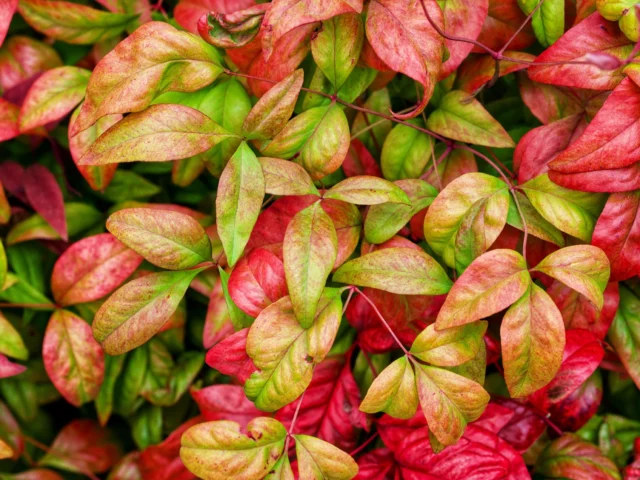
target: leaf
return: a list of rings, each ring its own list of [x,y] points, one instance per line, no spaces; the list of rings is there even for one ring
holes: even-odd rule
[[[4,245],[0,239],[0,290],[4,287],[7,277],[8,270],[7,259]]]
[[[249,332],[249,328],[244,328],[226,338],[217,344],[207,352],[206,359],[207,365],[217,370],[226,375],[236,376],[243,384],[257,369],[248,355],[246,350],[247,336]]]
[[[175,311],[192,280],[203,269],[195,269],[186,271],[153,273],[132,281],[119,288],[99,309],[93,321],[93,328],[94,336],[108,354],[115,355],[123,353],[133,349],[146,342],[159,331]]]
[[[51,276],[51,288],[54,298],[58,304],[65,306],[93,301],[103,297],[113,291],[137,269],[143,259],[110,234],[106,233],[85,238],[75,243],[64,252],[57,260]]]
[[[318,192],[307,172],[299,165],[293,162],[277,158],[265,157],[259,157],[265,182],[265,193],[275,195],[306,195],[310,194],[319,196]]]
[[[563,233],[544,218],[533,206],[527,197],[521,191],[516,191],[512,193],[518,200],[519,206],[527,226],[528,233],[540,239],[561,247],[565,246],[565,239]],[[523,221],[512,196],[509,203],[509,212],[507,218],[507,223],[512,226],[522,231],[524,230]]]
[[[247,424],[252,420],[260,416],[261,412],[247,399],[241,386],[237,385],[213,385],[200,389],[201,388],[192,387],[190,392],[193,399],[197,404],[203,417],[208,421],[229,420],[239,423],[242,428],[246,428]]]
[[[507,310],[502,322],[500,333],[505,379],[511,397],[524,397],[545,386],[553,379],[560,367],[565,344],[564,323],[559,311],[547,293],[535,284],[531,284],[523,296]]]
[[[27,360],[29,356],[29,352],[26,347],[20,334],[9,320],[0,312],[0,354],[15,358],[21,360]]]
[[[94,340],[90,326],[85,321],[66,310],[57,310],[50,318],[44,337],[42,354],[45,368],[54,385],[67,401],[77,407],[94,399],[99,393],[104,374],[104,354],[98,343]]]
[[[446,367],[450,367],[460,365],[474,358],[484,345],[483,337],[487,328],[487,322],[481,321],[461,326],[436,331],[433,324],[429,326],[418,335],[411,346],[410,353],[419,359],[432,365]]]
[[[388,0],[375,0],[370,3],[367,13],[366,28],[367,39],[378,57],[391,69],[409,76],[423,86],[424,90],[421,102],[411,113],[397,116],[399,118],[411,118],[417,116],[424,109],[434,90],[435,84],[440,74],[444,49],[444,40],[431,25],[425,14],[421,2],[403,0],[399,2]],[[435,1],[425,1],[424,5],[434,23],[442,29],[444,22],[442,12]],[[383,39],[393,39],[393,41],[387,41]]]
[[[443,305],[436,320],[436,329],[439,330],[467,324],[487,317],[502,310],[516,302],[528,289],[531,283],[531,279],[525,261],[520,254],[512,250],[498,249],[485,253],[474,261],[465,271],[454,284]]]
[[[495,74],[496,62],[490,55],[478,55],[467,57],[462,63],[456,73],[456,77],[454,85],[455,90],[461,90],[471,94],[478,92],[488,84],[493,78]],[[528,64],[513,61],[501,60],[499,63],[499,69],[498,76],[502,77],[511,73],[528,68]],[[527,53],[508,50],[504,52],[505,57],[530,62],[535,61],[535,56]]]
[[[535,63],[546,63],[551,65],[534,65],[528,68],[529,78],[536,82],[598,90],[610,90],[617,86],[623,78],[622,68],[617,68],[613,70],[604,70],[593,64],[572,64],[573,61],[582,61],[587,54],[607,53],[623,61],[630,54],[632,47],[631,43],[619,29],[616,25],[606,21],[597,13],[593,13],[587,18],[569,30],[549,48],[536,58]]]
[[[38,77],[30,89],[21,107],[19,121],[21,132],[26,132],[53,122],[59,121],[76,107],[84,97],[85,90],[90,76],[90,72],[82,68],[66,66],[50,70]]]
[[[544,174],[537,177],[520,186],[520,188],[526,195],[535,209],[549,222],[561,231],[578,238],[586,242],[590,241],[596,220],[602,209],[606,197],[602,195],[578,192],[566,189],[551,182],[548,175]]]
[[[31,205],[40,215],[60,236],[63,240],[68,241],[67,224],[65,213],[65,207],[62,193],[55,177],[46,167],[38,164],[33,164],[25,172],[24,189],[28,200]]]
[[[18,0],[6,0],[0,3],[0,46],[2,46],[7,33],[14,13],[18,4]]]
[[[104,358],[104,374],[103,381],[98,394],[95,400],[96,413],[101,426],[105,426],[108,422],[113,411],[114,397],[114,393],[116,382],[119,378],[124,366],[125,355],[115,356],[106,355]]]
[[[384,203],[397,203],[410,204],[409,198],[401,188],[386,180],[377,177],[361,175],[343,180],[324,193],[323,198],[340,200],[359,205],[376,205]]]
[[[565,3],[561,0],[545,1],[534,13],[532,19],[532,26],[536,37],[542,46],[548,47],[555,43],[564,33],[565,15]],[[537,2],[530,0],[518,0],[525,14],[530,15],[537,6]]]
[[[119,240],[153,264],[169,270],[183,270],[211,260],[211,243],[205,231],[197,221],[188,215],[172,211],[143,208],[131,208],[117,211],[110,216],[106,223],[107,229]]]
[[[300,396],[311,382],[314,365],[320,363],[328,354],[336,335],[340,321],[342,306],[339,291],[335,289],[326,289],[318,304],[318,309],[313,324],[307,329],[302,328],[295,317],[290,297],[285,297],[266,308],[258,317],[250,329],[246,347],[247,353],[260,371],[253,374],[245,384],[245,392],[261,411],[274,411],[290,403]]]
[[[314,107],[291,119],[278,134],[260,150],[264,156],[292,159],[306,170],[313,180],[318,180],[335,171],[340,167],[347,154],[349,146],[349,126],[343,110],[338,105],[331,105],[324,107]]]
[[[489,395],[479,384],[460,375],[440,368],[414,363],[416,370],[416,384],[421,407],[429,425],[429,429],[440,443],[446,446],[455,444],[462,435],[467,424],[479,418],[489,401]]]
[[[446,264],[452,267],[460,265],[466,266],[475,258],[486,251],[494,242],[502,230],[507,219],[509,200],[508,185],[501,180],[483,173],[469,173],[451,182],[436,198],[427,212],[424,223],[424,232],[425,238],[435,253],[442,256]]]
[[[424,252],[409,248],[391,248],[375,251],[350,261],[339,268],[332,277],[332,281],[348,284],[379,289],[398,294],[417,295],[437,295],[447,293],[451,288],[452,283],[443,269],[434,259]]]
[[[4,444],[6,449],[10,450],[10,452],[5,453],[6,457],[18,460],[24,449],[24,442],[20,426],[9,409],[4,403],[0,403],[0,443]]]
[[[206,480],[213,480],[219,478],[235,478],[239,480],[258,480],[264,477],[272,468],[283,452],[287,432],[280,422],[272,418],[260,417],[251,421],[246,427],[247,435],[241,432],[240,425],[232,421],[205,422],[191,427],[182,435],[180,457],[185,466],[194,474]]]
[[[197,28],[202,37],[209,43],[220,48],[235,48],[244,46],[248,44],[258,35],[264,15],[271,6],[263,5],[253,5],[246,9],[227,14],[221,13],[209,12],[206,17],[202,16],[200,21],[197,24]]]
[[[391,131],[384,141],[381,154],[380,164],[384,178],[391,181],[410,178],[419,178],[427,168],[431,155],[434,142],[432,137],[407,125],[397,124]]]
[[[537,265],[534,270],[539,271],[559,280],[568,286],[574,289],[586,297],[595,305],[598,310],[602,309],[604,302],[603,294],[609,280],[609,262],[603,251],[596,247],[585,245],[577,245],[564,248],[550,254]]]
[[[326,282],[336,260],[337,254],[337,235],[332,220],[321,207],[318,201],[295,215],[286,229],[283,247],[283,254],[285,273],[291,301],[296,317],[303,328],[308,328],[312,323],[316,313],[316,308]]]
[[[220,238],[230,266],[234,266],[243,252],[259,215],[264,195],[265,183],[261,165],[253,152],[244,141],[229,161],[220,179],[216,200],[216,222]]]
[[[70,136],[74,136],[94,124],[97,120],[105,115],[140,111],[144,109],[159,95],[168,91],[179,91],[188,92],[198,90],[213,82],[222,71],[219,54],[204,41],[186,32],[180,32],[168,24],[161,22],[149,22],[139,28],[129,37],[103,58],[95,68],[87,88],[87,97],[76,121],[70,130]],[[155,48],[144,48],[149,44],[153,44]]]
[[[176,6],[173,13],[177,23],[187,30],[194,34],[198,34],[198,21],[203,15],[207,14],[212,10],[218,11],[224,13],[230,13],[249,8],[255,4],[250,0],[239,0],[226,4],[219,4],[214,1],[190,0],[181,0]]]
[[[340,480],[349,480],[355,477],[358,472],[358,466],[351,456],[327,442],[307,435],[293,435],[296,442],[296,452],[300,477],[304,478],[321,480],[325,479]]]
[[[204,152],[233,135],[195,109],[178,105],[161,105],[152,106],[141,112],[129,115],[112,127],[95,141],[79,161],[79,165],[101,165],[136,161],[157,162],[186,158]]]
[[[218,266],[218,270],[220,277],[220,281],[230,320],[234,328],[238,330],[250,325],[251,321],[247,316],[235,303],[230,294],[228,284],[230,277],[229,275],[222,267]]]
[[[19,107],[4,99],[0,99],[0,141],[4,142],[5,141],[17,137],[20,133],[18,120],[19,116]]]
[[[640,311],[640,299],[630,290],[623,286],[620,286],[620,304],[608,333],[608,338],[623,364],[625,369],[634,381],[636,385],[640,385],[640,316],[637,315]]]
[[[7,378],[19,375],[26,371],[28,369],[24,366],[16,363],[11,362],[6,356],[0,354],[0,379]]]
[[[242,135],[249,139],[268,139],[273,138],[284,129],[293,112],[304,78],[303,69],[297,69],[275,85],[261,97],[246,117],[242,129]]]
[[[367,413],[385,412],[395,418],[408,419],[414,416],[419,402],[415,381],[415,374],[406,356],[402,356],[384,369],[374,380],[360,406],[360,410]]]

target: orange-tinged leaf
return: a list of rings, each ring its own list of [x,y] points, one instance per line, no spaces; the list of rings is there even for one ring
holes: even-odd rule
[[[547,293],[535,284],[531,284],[529,288],[521,298],[508,309],[503,319],[500,332],[505,379],[511,397],[524,397],[545,386],[552,380],[558,371],[562,362],[565,342],[565,331],[562,317],[557,307]]]
[[[461,64],[457,71],[454,86],[456,90],[461,90],[471,94],[476,92],[494,78],[496,65],[496,61],[489,55],[471,55]],[[499,77],[524,69],[528,67],[527,63],[521,63],[504,60],[499,62]],[[504,55],[509,58],[531,62],[535,60],[535,56],[527,53],[514,51],[505,51]]]
[[[195,219],[188,215],[174,211],[143,208],[131,208],[117,211],[109,217],[106,223],[107,229],[119,240],[155,265],[170,270],[180,270],[196,266],[197,264],[211,260],[211,243],[204,229]]]
[[[316,480],[323,480],[327,479],[336,480],[349,480],[355,477],[358,472],[358,466],[351,456],[329,443],[314,437],[303,435],[294,435],[296,442],[296,452],[298,463],[298,467],[301,479]]]
[[[0,142],[2,142],[17,137],[20,133],[18,121],[20,108],[19,107],[4,99],[0,98]]]
[[[94,340],[91,328],[89,324],[69,311],[63,310],[57,310],[50,318],[45,334],[42,353],[45,368],[51,380],[56,388],[68,402],[78,407],[85,403],[94,399],[99,393],[104,374],[104,354],[99,344]]]
[[[458,327],[454,327],[441,330],[435,330],[435,324],[430,325],[417,336],[409,352],[419,359],[432,365],[447,367],[458,366],[475,358],[484,345],[483,337],[487,328],[487,321],[478,321]]]
[[[277,158],[265,157],[258,157],[261,164],[265,182],[265,193],[276,195],[305,195],[310,194],[319,196],[318,191],[307,172],[299,165],[293,162]]]
[[[516,302],[528,290],[531,280],[525,260],[520,254],[512,250],[499,249],[487,252],[475,260],[465,271],[454,284],[441,309],[436,320],[436,329],[440,330],[473,322],[487,317],[502,310]]]

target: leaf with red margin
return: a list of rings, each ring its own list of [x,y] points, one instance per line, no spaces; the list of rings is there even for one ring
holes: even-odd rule
[[[640,189],[640,161],[629,166],[615,169],[607,169],[578,173],[560,173],[553,170],[549,170],[549,179],[555,183],[565,188],[587,192],[602,193],[617,193],[631,191]]]
[[[120,449],[112,439],[110,433],[96,422],[88,419],[73,420],[60,430],[46,455],[39,461],[39,465],[57,468],[72,472],[82,473],[86,472],[103,473],[110,469],[121,457]]]
[[[601,215],[598,220],[592,238],[592,244],[602,249],[607,255],[611,264],[611,281],[621,281],[640,274],[640,191],[623,193],[615,193],[610,196]]]
[[[134,451],[124,456],[112,469],[109,474],[109,480],[142,480],[139,464],[140,452]],[[57,480],[59,479],[43,479],[41,480]],[[37,477],[32,480],[39,480]]]
[[[10,25],[11,21],[16,9],[19,0],[0,0],[0,46],[2,46]]]
[[[520,8],[516,0],[490,0],[488,15],[485,21],[481,32],[477,40],[481,43],[496,51],[504,47],[511,38],[525,21],[526,17]],[[522,50],[534,43],[535,39],[530,23],[528,21],[524,28],[515,37],[509,44],[508,48],[512,50]],[[478,53],[487,53],[484,49],[475,46],[471,52]]]
[[[19,112],[20,111],[19,107],[8,101],[0,97],[0,143],[16,137],[20,134],[18,122]]]
[[[530,400],[539,408],[544,411],[548,411],[550,405],[559,403],[573,393],[596,369],[604,357],[604,350],[600,340],[587,330],[580,329],[566,330],[566,344],[560,369],[552,381],[547,385],[530,396]]]
[[[151,6],[149,0],[95,0],[100,4],[110,11],[116,13],[135,13],[139,15],[138,19],[139,23],[145,23],[152,20],[151,13]]]
[[[456,73],[454,88],[471,94],[477,91],[494,78],[496,62],[490,55],[470,55],[461,64]],[[499,77],[501,77],[528,67],[527,63],[520,63],[503,60],[499,62]],[[535,56],[527,53],[514,51],[505,51],[504,56],[528,62],[535,60]]]
[[[230,385],[220,384],[201,388],[191,387],[190,392],[192,397],[197,404],[204,419],[208,421],[227,420],[234,421],[240,424],[244,428],[253,419],[265,414],[257,409],[252,402],[247,399],[241,386],[237,385]]]
[[[23,365],[18,364],[11,361],[4,355],[0,354],[0,378],[6,378],[15,376],[24,372],[28,369]]]
[[[4,442],[12,451],[11,459],[18,460],[22,454],[25,446],[21,431],[20,426],[9,409],[4,403],[0,402],[0,442]]]
[[[77,407],[95,398],[99,393],[104,374],[104,352],[100,346],[93,337],[91,326],[81,318],[66,310],[57,310],[50,318],[44,337],[42,348],[42,355],[45,368],[49,377],[56,388],[68,402]]]
[[[552,422],[558,426],[562,431],[576,431],[586,424],[588,420],[596,414],[600,406],[603,395],[603,389],[602,376],[600,371],[596,370],[593,375],[571,394],[563,400],[550,406],[549,410]]]
[[[251,7],[255,3],[254,0],[180,0],[176,6],[173,12],[176,22],[184,28],[194,34],[198,34],[198,20],[204,15],[210,12],[223,13],[231,13]]]
[[[209,296],[209,301],[203,329],[203,345],[205,349],[209,349],[234,333],[234,328],[226,301],[223,284],[222,280],[216,280]]]
[[[248,327],[237,332],[218,343],[207,352],[206,359],[207,365],[226,375],[236,376],[243,384],[250,377],[252,373],[258,371],[251,358],[247,355],[246,348],[247,338],[249,331]]]
[[[27,199],[36,212],[40,214],[60,236],[64,241],[68,241],[67,224],[65,213],[63,196],[55,176],[44,166],[38,164],[34,164],[25,170],[24,179],[24,187]]]
[[[62,66],[62,61],[56,51],[50,46],[43,42],[24,36],[12,36],[5,42],[0,50],[0,86],[5,92],[5,98],[9,96],[8,90],[18,86],[23,82],[29,80],[35,80],[35,75],[55,67]]]
[[[366,25],[366,36],[377,56],[394,71],[407,75],[422,85],[424,89],[421,102],[412,112],[395,116],[405,119],[415,117],[423,111],[432,95],[437,81],[440,75],[444,48],[444,39],[429,22],[423,9],[423,5],[427,10],[432,21],[442,29],[444,24],[443,14],[435,0],[372,0],[368,7]]]
[[[586,19],[568,31],[550,47],[537,57],[536,63],[545,63],[562,62],[558,65],[533,65],[528,70],[529,78],[534,81],[550,84],[597,90],[609,90],[614,88],[623,80],[622,67],[612,70],[605,70],[593,64],[573,64],[565,62],[583,61],[586,54],[604,53],[615,56],[621,60],[625,60],[632,50],[632,44],[620,30],[615,23],[604,20],[599,13],[594,13]]]
[[[120,242],[109,233],[105,233],[85,238],[75,243],[62,254],[55,263],[51,278],[51,288],[54,298],[60,305],[64,306],[94,301],[110,293],[125,281],[139,266],[143,258]]]
[[[511,445],[518,452],[523,453],[546,431],[547,425],[541,415],[523,403],[511,399],[496,397],[488,406],[483,414],[473,425],[487,430],[494,433]]]
[[[346,176],[349,177],[360,175],[367,175],[371,176],[382,177],[382,172],[379,165],[365,146],[358,138],[352,140],[346,157],[342,164],[342,168]]]
[[[359,410],[361,398],[359,388],[354,379],[349,360],[350,356],[344,357],[328,357],[314,369],[312,381],[306,391],[295,426],[296,432],[317,437],[328,442],[345,451],[353,450],[358,444],[361,429],[368,430],[369,422],[366,415]],[[275,415],[288,429],[295,413],[297,401],[280,409]]]

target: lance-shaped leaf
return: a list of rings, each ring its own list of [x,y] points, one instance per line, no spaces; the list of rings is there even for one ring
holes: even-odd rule
[[[307,329],[302,328],[295,317],[290,297],[284,297],[268,307],[258,316],[251,328],[247,340],[247,353],[260,371],[253,374],[245,384],[245,393],[262,411],[274,411],[292,402],[301,395],[311,382],[314,365],[321,362],[325,358],[332,346],[339,326],[342,308],[339,289],[326,289],[318,304],[317,314],[311,327]]]
[[[454,86],[455,90],[462,90],[470,94],[477,92],[493,79],[495,74],[496,62],[490,55],[477,55],[466,58],[457,71]],[[528,64],[519,62],[503,60],[499,62],[499,77],[521,70],[528,68]],[[532,62],[537,57],[527,53],[507,50],[503,53],[507,57],[522,61]]]
[[[3,0],[0,4],[0,46],[2,46],[7,33],[14,13],[18,4],[18,0]]]
[[[91,72],[82,68],[70,66],[66,66],[50,70],[38,77],[29,90],[20,110],[19,124],[21,132],[26,132],[55,121],[59,121],[79,104],[84,97],[85,91]]]
[[[338,251],[337,234],[333,223],[331,219],[322,208],[320,203],[316,202],[295,215],[287,227],[283,247],[283,254],[285,273],[289,292],[295,313],[302,327],[307,328],[311,325],[316,313],[316,306],[324,288],[328,277],[335,263]]]
[[[524,227],[520,211],[521,211],[527,226],[528,233],[540,239],[561,247],[565,245],[565,239],[563,233],[542,217],[523,193],[519,191],[515,191],[511,193],[517,198],[520,209],[519,211],[514,199],[510,197],[509,208],[509,212],[507,218],[507,223],[512,226],[524,232]]]
[[[602,309],[604,302],[604,291],[607,286],[610,271],[608,258],[600,248],[588,245],[577,245],[564,248],[550,254],[539,263],[534,270],[542,272],[560,281],[586,297],[598,310]]]
[[[483,254],[470,265],[454,284],[439,313],[436,322],[436,330],[444,329],[469,323],[487,317],[504,309],[518,300],[528,290],[531,280],[525,260],[520,254],[512,250],[498,249]]]
[[[287,431],[281,423],[274,419],[266,417],[260,417],[250,421],[246,428],[246,434],[242,433],[240,424],[232,421],[218,421],[202,423],[191,427],[182,435],[180,453],[180,458],[191,473],[206,480],[225,478],[232,478],[240,480],[260,480],[267,475],[283,453]]]
[[[429,115],[426,124],[427,128],[446,137],[464,142],[493,147],[507,148],[516,146],[513,141],[501,125],[488,113],[476,98],[469,100],[469,94],[463,91],[455,90],[446,94],[439,103],[436,110]]]
[[[312,480],[322,480],[326,479],[339,480],[349,480],[355,477],[358,472],[358,466],[351,456],[329,443],[314,437],[303,435],[294,435],[300,478]]]
[[[144,343],[160,330],[173,314],[177,308],[192,280],[202,269],[184,271],[152,273],[132,281],[117,290],[100,308],[96,314],[92,325],[94,336],[108,354],[117,355],[133,349]]]
[[[283,130],[278,133],[271,142],[260,148],[263,155],[288,159],[292,158],[304,168],[314,180],[318,180],[335,171],[340,167],[347,154],[349,147],[349,125],[343,110],[337,104],[312,108],[297,116],[286,124]]]
[[[100,346],[93,337],[91,328],[88,323],[67,310],[57,310],[50,318],[44,337],[42,351],[44,366],[53,384],[66,400],[78,407],[83,404],[94,399],[99,393],[104,374],[104,354]]]
[[[505,379],[511,397],[524,397],[543,387],[551,381],[559,370],[562,360],[565,342],[565,331],[562,317],[557,307],[547,293],[535,284],[531,284],[523,296],[507,310],[501,325],[500,334]]]
[[[483,337],[487,327],[487,322],[479,321],[466,325],[440,330],[435,330],[435,324],[431,325],[421,332],[412,344],[410,353],[421,360],[433,365],[447,367],[458,366],[475,358],[484,345]]]
[[[364,38],[364,27],[361,16],[357,14],[343,14],[324,21],[321,29],[311,42],[311,49],[313,57],[318,67],[331,82],[337,92],[340,89],[355,67],[360,55]]]
[[[390,132],[384,141],[381,154],[380,164],[384,178],[392,181],[403,179],[420,177],[425,171],[430,160],[434,141],[432,137],[423,132],[417,130],[406,125],[397,124]]]
[[[351,177],[341,181],[324,193],[323,197],[339,200],[358,205],[376,205],[389,202],[392,203],[400,203],[408,205],[411,203],[405,192],[398,186],[388,181],[378,177],[362,175],[362,176]]]
[[[304,72],[299,68],[279,82],[263,95],[246,117],[242,129],[243,135],[249,139],[271,139],[281,132],[291,117],[304,79]]]
[[[8,267],[6,254],[4,244],[0,239],[0,287],[4,287],[7,276],[8,271]]]
[[[398,294],[415,295],[438,295],[446,293],[451,289],[452,283],[439,263],[427,254],[412,248],[403,248],[387,248],[370,253],[350,261],[341,266],[333,275],[332,280],[336,282],[379,289]]]
[[[559,186],[552,182],[546,173],[527,182],[520,187],[529,199],[534,208],[549,222],[561,231],[578,238],[589,243],[597,218],[602,210],[606,199],[606,195],[573,191]]]
[[[111,215],[106,223],[106,227],[116,238],[155,265],[170,270],[181,270],[192,267],[200,263],[211,260],[211,243],[204,229],[195,219],[188,215],[174,211],[143,208],[132,208],[120,210]]]
[[[267,476],[266,475],[265,480],[293,480],[295,479],[288,455],[283,455],[274,466]]]
[[[105,426],[108,422],[112,414],[114,401],[114,391],[118,380],[123,370],[126,355],[114,356],[106,355],[104,358],[104,378],[99,392],[95,400],[96,413],[101,426]],[[135,394],[137,397],[137,390]]]
[[[416,383],[420,404],[431,432],[442,445],[446,446],[455,444],[462,435],[467,424],[479,418],[489,401],[489,394],[477,383],[453,372],[443,369],[414,363],[416,371]]]
[[[413,368],[405,355],[386,367],[373,381],[367,392],[366,396],[360,406],[360,410],[367,413],[385,412],[394,418],[407,419],[411,418],[415,415],[419,401],[415,381],[415,376]]]
[[[187,158],[206,151],[233,135],[194,108],[178,105],[158,104],[152,106],[141,112],[131,114],[109,129],[95,141],[80,160],[80,165],[101,165],[136,161],[157,162]]]
[[[306,195],[310,194],[319,196],[318,191],[307,172],[299,165],[293,162],[277,158],[265,157],[258,157],[261,165],[265,183],[265,193],[276,195],[282,195],[286,196],[297,195]]]
[[[565,5],[564,0],[549,0],[544,2],[540,7],[536,9],[539,2],[536,0],[517,0],[526,15],[531,14],[535,8],[536,10],[532,18],[532,26],[536,37],[542,46],[548,47],[555,43],[564,33],[565,15]]]
[[[87,98],[81,109],[80,114],[69,132],[73,136],[93,125],[99,118],[109,114],[136,112],[144,109],[159,95],[168,91],[190,92],[198,90],[213,82],[222,71],[221,59],[217,51],[201,39],[187,32],[181,32],[165,22],[149,22],[140,27],[130,36],[116,47],[101,60],[94,70],[87,88]],[[147,48],[148,44],[153,44],[155,48]]]
[[[509,193],[507,184],[495,177],[481,173],[469,173],[451,182],[436,198],[429,208],[424,223],[424,232],[425,238],[435,253],[441,255],[448,266],[455,267],[457,263],[457,257],[461,256],[460,262],[467,264],[488,249],[498,237],[506,222],[509,205]]]
[[[110,293],[132,274],[144,259],[123,244],[110,234],[106,233],[85,238],[75,243],[70,247],[59,257],[54,266],[51,278],[51,288],[54,298],[58,304],[64,306],[94,301]]]
[[[640,299],[635,293],[623,286],[620,286],[620,304],[608,333],[608,338],[625,367],[626,370],[637,386],[640,385]]]
[[[0,354],[26,361],[29,356],[29,352],[26,347],[20,334],[9,320],[0,312]]]
[[[32,164],[25,172],[24,185],[24,189],[27,199],[31,205],[40,215],[60,236],[63,240],[68,241],[67,223],[63,195],[56,179],[49,169],[39,164]]]
[[[432,26],[426,16],[422,4],[426,8],[432,21],[442,29],[444,24],[442,11],[435,0],[425,0],[424,3],[411,1],[375,0],[370,3],[367,13],[366,28],[367,39],[378,57],[392,70],[407,75],[421,84],[424,89],[422,100],[417,108],[409,114],[401,115],[400,118],[415,117],[424,109],[433,92],[441,70],[444,47],[444,39]]]
[[[41,0],[20,0],[18,10],[28,24],[36,30],[54,39],[74,44],[90,44],[110,39],[119,35],[137,18],[137,14],[122,14],[106,12],[72,2]]]
[[[208,12],[205,17],[203,14],[197,22],[197,29],[203,39],[214,46],[225,49],[242,47],[248,44],[258,35],[262,23],[263,17],[270,6],[263,4],[257,4],[243,10],[239,9],[232,13],[228,13]],[[178,10],[177,7],[174,13],[177,20],[179,20]],[[236,8],[235,4],[230,8]],[[216,8],[221,8],[217,4]]]
[[[216,200],[216,221],[218,232],[224,248],[229,265],[233,266],[241,256],[248,241],[261,209],[265,188],[265,182],[261,165],[249,146],[244,141],[228,162],[220,178]]]

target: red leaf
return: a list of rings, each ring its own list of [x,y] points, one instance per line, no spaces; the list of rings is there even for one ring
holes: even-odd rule
[[[354,480],[393,480],[398,478],[399,471],[397,472],[398,465],[391,450],[384,448],[378,448],[367,453],[359,457],[357,461],[359,468],[358,474]]]
[[[474,93],[494,78],[496,62],[490,55],[471,55],[463,61],[456,73],[455,88],[471,93]],[[512,62],[503,60],[499,62],[500,77],[529,67],[526,63]],[[507,51],[503,54],[510,58],[514,58],[530,62],[535,60],[535,56],[526,53],[513,51]]]
[[[35,75],[55,67],[62,66],[62,61],[56,51],[50,46],[37,40],[24,36],[10,36],[3,45],[3,51],[0,57],[0,88],[5,91],[4,97],[15,103],[13,99],[8,98],[10,90],[28,79],[32,80],[25,85],[25,91],[21,94],[22,99],[34,79]]]
[[[382,177],[382,173],[380,167],[366,147],[359,139],[352,139],[347,155],[342,165],[343,170],[346,176],[349,177],[363,175]]]
[[[64,241],[68,241],[67,224],[64,207],[64,201],[62,193],[54,175],[44,166],[37,164],[33,164],[25,171],[24,178],[24,187],[27,199],[36,212],[42,216],[60,236]]]
[[[16,162],[8,160],[0,163],[0,181],[5,189],[10,193],[22,201],[27,203],[23,185],[24,175],[24,167]]]
[[[174,10],[174,17],[178,24],[187,30],[197,35],[198,31],[197,25],[200,18],[204,15],[210,12],[223,13],[231,13],[248,8],[255,4],[254,0],[181,0],[176,6]]]
[[[19,112],[19,107],[4,99],[0,98],[0,142],[6,141],[16,137],[20,134],[18,122]]]
[[[243,384],[257,369],[249,357],[246,352],[246,345],[249,329],[245,328],[228,337],[217,344],[207,352],[206,359],[206,364],[226,375],[236,376]]]
[[[474,426],[481,427],[497,435],[508,443],[517,451],[523,453],[538,439],[546,429],[546,424],[541,415],[537,413],[529,407],[519,402],[510,399],[502,398],[496,398],[490,403],[480,419],[473,423]]]
[[[593,375],[571,394],[563,400],[558,403],[551,405],[549,409],[552,422],[564,431],[576,431],[586,424],[588,420],[596,414],[599,408],[603,397],[602,380],[601,374],[597,373]]]
[[[23,365],[18,364],[11,361],[4,355],[0,354],[0,378],[6,378],[18,375],[22,373],[28,369]]]
[[[625,192],[640,189],[640,162],[620,169],[609,169],[589,172],[569,174],[559,173],[552,170],[549,171],[549,178],[555,183],[569,189],[591,192],[609,192],[613,193],[620,192]]]
[[[500,50],[511,38],[526,19],[516,0],[490,0],[488,15],[485,21],[481,32],[477,40],[481,43],[496,51]],[[519,32],[507,47],[512,50],[522,50],[534,43],[535,39],[529,22],[520,32]],[[475,53],[486,53],[486,51],[478,47],[474,47],[472,51]]]
[[[0,47],[3,43],[9,28],[10,24],[18,3],[18,0],[2,0],[0,3]]]
[[[197,404],[204,419],[208,421],[226,420],[235,421],[245,428],[248,422],[257,417],[263,415],[245,395],[243,387],[235,385],[228,385],[220,384],[199,389],[192,387],[190,391],[192,397]]]
[[[221,281],[216,278],[216,282],[209,295],[209,302],[203,330],[203,345],[205,349],[209,349],[234,333],[234,328],[228,310]]]

